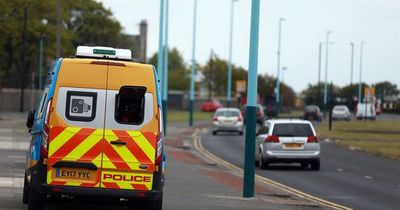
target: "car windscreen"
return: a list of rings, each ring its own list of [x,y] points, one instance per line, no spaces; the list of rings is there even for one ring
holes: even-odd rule
[[[345,108],[341,107],[337,107],[333,109],[336,111],[345,111]]]
[[[217,111],[215,115],[215,116],[220,117],[220,116],[227,117],[232,117],[239,116],[239,111]]]
[[[292,136],[301,137],[305,137],[312,136],[314,135],[310,125],[309,124],[299,123],[280,123],[274,125],[272,136],[273,135],[285,137],[294,137]]]
[[[315,106],[307,106],[305,109],[306,112],[316,112],[317,111],[317,107]]]

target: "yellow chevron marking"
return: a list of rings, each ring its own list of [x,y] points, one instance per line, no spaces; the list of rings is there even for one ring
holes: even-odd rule
[[[75,135],[81,128],[77,127],[69,127],[63,130],[58,136],[49,143],[49,157],[51,157],[57,150],[61,148],[62,144],[63,145]]]
[[[65,185],[68,186],[80,186],[81,182],[77,182],[69,181],[71,182],[66,182]]]
[[[131,185],[130,183],[122,182],[115,182],[119,187],[121,189],[134,189]]]
[[[154,161],[155,157],[155,150],[154,148],[141,132],[135,131],[128,131],[128,133],[130,136],[143,151],[147,156],[150,160]]]
[[[83,141],[72,151],[64,157],[64,159],[71,160],[77,160],[81,157],[88,151],[96,144],[102,139],[103,135],[103,129],[97,129],[89,136]]]
[[[116,169],[116,167],[115,166],[107,156],[106,154],[103,154],[103,159],[102,164],[103,162],[102,168],[105,169]]]
[[[52,170],[48,170],[47,175],[47,184],[50,184],[52,181]]]
[[[93,158],[95,159],[91,162],[93,163],[100,169],[101,168],[102,156],[103,156],[101,152],[96,158]]]
[[[113,148],[121,157],[129,166],[132,169],[134,169],[136,165],[132,165],[133,161],[135,163],[139,162],[136,157],[132,154],[126,146],[114,146],[112,145]],[[106,131],[105,137],[108,142],[110,141],[117,140],[119,137],[114,134],[111,130],[107,130],[109,131]]]

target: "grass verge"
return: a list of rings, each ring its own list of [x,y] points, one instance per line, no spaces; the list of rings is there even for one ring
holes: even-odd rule
[[[189,112],[187,111],[178,111],[172,110],[167,112],[167,121],[170,122],[177,122],[188,121],[189,119]],[[206,120],[211,121],[212,112],[205,112],[195,111],[193,116],[193,120],[196,121],[204,121]]]
[[[345,146],[354,149],[359,150],[378,155],[386,156],[391,158],[400,159],[400,120],[395,121],[333,121],[332,131],[329,131],[327,121],[316,126],[317,132],[322,139],[327,139],[336,140],[339,145]]]

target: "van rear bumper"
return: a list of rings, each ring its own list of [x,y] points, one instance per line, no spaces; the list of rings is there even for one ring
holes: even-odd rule
[[[162,189],[160,190],[145,191],[129,190],[118,189],[98,188],[76,187],[72,186],[68,186],[46,185],[42,185],[42,189],[44,190],[47,195],[66,195],[80,197],[104,198],[121,198],[130,199],[153,200],[157,200],[161,198],[162,194]]]

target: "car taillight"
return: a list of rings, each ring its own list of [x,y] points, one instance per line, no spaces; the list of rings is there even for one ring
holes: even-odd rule
[[[315,136],[308,136],[307,143],[318,143],[319,141],[317,137]]]
[[[257,117],[261,115],[261,112],[257,112],[256,115]]]
[[[269,136],[268,135],[265,139],[265,142],[278,143],[279,143],[279,136],[273,135]]]
[[[213,121],[215,122],[218,121],[218,117],[213,117]]]
[[[243,118],[240,116],[239,115],[237,120],[240,122],[243,121]]]
[[[163,139],[163,127],[162,123],[163,121],[162,116],[162,112],[161,107],[159,107],[158,112],[158,132],[157,139],[156,152],[155,163],[156,165],[160,165],[162,161]]]
[[[44,123],[44,127],[41,144],[41,153],[42,157],[47,158],[48,156],[48,141],[50,129],[49,123],[51,110],[52,103],[52,99],[50,99],[47,105],[45,119]]]

